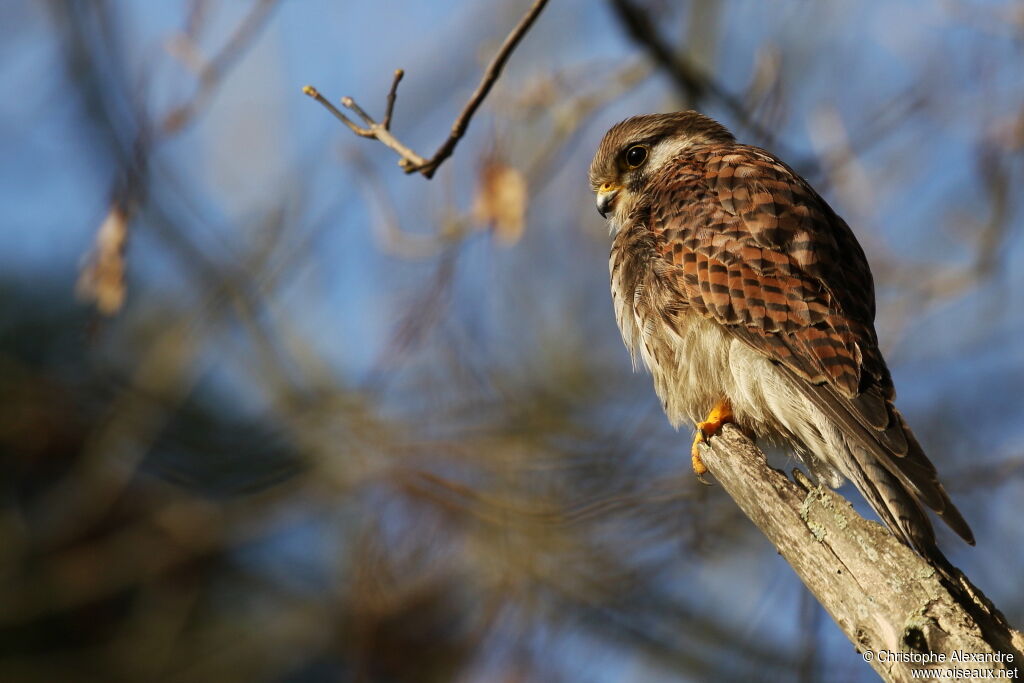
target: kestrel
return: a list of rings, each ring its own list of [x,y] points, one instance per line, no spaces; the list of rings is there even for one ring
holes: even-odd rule
[[[974,544],[971,530],[937,479],[936,471],[895,406],[893,382],[877,344],[873,279],[866,258],[852,231],[803,178],[767,151],[739,143],[723,125],[697,112],[635,116],[612,127],[604,137],[590,167],[589,177],[601,215],[608,218],[613,239],[610,257],[611,288],[616,319],[627,348],[649,368],[665,412],[674,426],[689,420],[698,427],[691,451],[694,472],[704,474],[698,444],[732,421],[748,434],[789,447],[818,479],[836,488],[849,478],[896,536],[926,557],[936,557],[935,533],[923,506],[931,508],[968,543]]]

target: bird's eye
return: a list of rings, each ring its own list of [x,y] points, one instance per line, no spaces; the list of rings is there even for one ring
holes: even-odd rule
[[[626,150],[625,158],[627,165],[631,168],[637,168],[645,162],[648,156],[648,148],[643,145],[635,145]]]

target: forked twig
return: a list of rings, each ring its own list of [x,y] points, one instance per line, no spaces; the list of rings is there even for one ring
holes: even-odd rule
[[[354,112],[366,124],[365,128],[358,125],[325,98],[312,86],[304,86],[303,92],[317,100],[359,137],[375,138],[399,154],[401,158],[400,165],[408,173],[418,170],[428,162],[402,143],[392,135],[389,129],[394,96],[398,83],[405,73],[400,69],[396,70],[389,98],[388,111],[383,122],[379,123],[375,121],[350,97],[344,97],[341,101],[342,105]]]
[[[425,159],[403,144],[390,132],[390,128],[398,85],[404,75],[404,70],[397,69],[387,97],[385,115],[381,122],[374,121],[351,97],[342,97],[341,104],[356,114],[366,126],[358,125],[320,94],[317,89],[309,85],[303,87],[303,92],[321,104],[358,136],[377,139],[400,156],[399,165],[407,174],[417,172],[429,179],[433,176],[440,164],[452,154],[457,144],[464,135],[473,116],[496,82],[512,53],[546,5],[549,0],[536,0],[505,40],[485,71],[482,79],[451,127],[450,134],[430,159]]]

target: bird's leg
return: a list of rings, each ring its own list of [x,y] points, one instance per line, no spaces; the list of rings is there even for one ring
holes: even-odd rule
[[[691,449],[691,460],[693,469],[699,480],[703,483],[707,483],[703,476],[708,471],[700,456],[699,445],[718,433],[723,425],[734,421],[730,403],[727,399],[721,399],[715,405],[704,420],[696,425],[696,432]]]

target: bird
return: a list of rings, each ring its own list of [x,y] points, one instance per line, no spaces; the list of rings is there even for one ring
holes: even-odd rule
[[[875,301],[873,277],[864,252],[850,227],[798,173],[765,149],[739,143],[725,126],[695,110],[634,116],[616,124],[604,135],[588,171],[599,214],[607,219],[612,241],[609,261],[612,301],[617,324],[636,368],[641,361],[649,371],[666,416],[675,428],[688,421],[697,427],[690,452],[693,470],[702,481],[706,470],[699,447],[731,422],[751,437],[777,444],[791,451],[816,480],[836,489],[849,479],[893,534],[923,557],[943,560],[926,507],[932,510],[967,543],[974,546],[973,532],[939,481],[936,472],[895,403],[894,386],[874,329]]]

